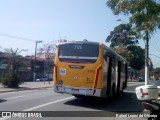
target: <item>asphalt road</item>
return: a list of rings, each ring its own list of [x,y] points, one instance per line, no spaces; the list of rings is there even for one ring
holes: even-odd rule
[[[42,119],[47,120],[45,119],[58,120],[71,120],[76,118],[78,120],[84,119],[91,120],[119,120],[120,119],[124,120],[123,116],[121,118],[120,115],[133,115],[133,120],[138,120],[142,118],[135,118],[134,114],[135,115],[137,115],[141,114],[142,110],[141,106],[141,102],[137,100],[136,96],[134,92],[135,87],[140,85],[144,83],[129,83],[127,89],[122,94],[116,95],[114,99],[110,101],[109,100],[105,100],[93,98],[81,99],[76,98],[70,95],[55,93],[54,93],[52,88],[47,88],[43,89],[33,90],[20,91],[3,93],[0,94],[0,111],[19,111],[36,112],[40,112],[39,116],[40,115],[45,116],[54,116],[54,119],[50,117],[45,118],[25,118],[28,119],[38,119],[36,120]],[[17,118],[10,118],[12,120],[22,119],[23,118],[19,118],[15,117]],[[9,118],[1,118],[0,119],[0,120],[4,120]],[[128,119],[132,120],[129,118],[125,118],[126,119]],[[40,111],[45,111],[41,113]],[[60,111],[58,112],[55,111]]]

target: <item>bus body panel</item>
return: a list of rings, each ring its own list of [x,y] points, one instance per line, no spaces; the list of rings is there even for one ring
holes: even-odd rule
[[[57,79],[53,82],[57,82],[54,84],[59,84],[59,81],[64,83],[60,83],[60,85],[69,86],[82,87],[91,88],[95,87],[93,85],[95,81],[96,76],[95,75],[97,71],[98,65],[99,64],[91,65],[87,65],[87,66],[84,64],[76,64],[72,63],[64,64],[66,63],[62,63],[58,66],[57,71]],[[101,80],[102,78],[101,71],[100,69],[98,77],[97,88],[102,88],[102,84]],[[83,68],[80,68],[81,67]]]

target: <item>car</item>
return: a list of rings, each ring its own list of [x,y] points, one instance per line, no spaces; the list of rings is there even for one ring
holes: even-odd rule
[[[139,76],[138,79],[139,82],[144,82],[145,80],[144,76]]]
[[[40,78],[35,79],[37,80],[35,81],[47,81],[48,79],[48,77],[44,76]]]

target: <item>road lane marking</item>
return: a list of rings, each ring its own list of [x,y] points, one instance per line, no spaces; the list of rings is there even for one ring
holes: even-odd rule
[[[74,96],[73,96],[71,97],[70,97],[58,100],[47,103],[40,105],[27,109],[23,110],[24,111],[31,111],[42,107],[50,105],[56,103],[60,102],[74,98]]]
[[[144,83],[142,82],[140,83],[127,83],[127,86],[133,86],[140,85],[144,85]]]
[[[135,93],[135,91],[128,90],[124,90],[124,92],[131,93]]]
[[[6,98],[7,100],[19,98],[24,96],[13,96],[15,97]]]
[[[58,100],[47,103],[33,107],[28,109],[22,110],[23,111],[31,111],[42,107],[56,103],[60,102],[74,98],[76,97],[73,96],[71,97],[70,97]],[[9,117],[5,118],[0,118],[0,120],[7,120],[12,118],[13,117]],[[17,97],[18,97],[18,96],[17,95]],[[19,95],[19,97],[20,97],[20,96]],[[12,98],[13,98],[13,97],[12,96]]]

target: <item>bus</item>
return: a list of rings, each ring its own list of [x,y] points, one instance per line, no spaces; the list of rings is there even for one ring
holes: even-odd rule
[[[83,96],[92,96],[97,97],[106,98],[122,91],[126,88],[127,84],[127,61],[122,57],[103,44],[101,43],[85,41],[75,41],[73,42],[68,42],[57,45],[55,58],[54,63],[54,77],[53,81],[54,87],[54,91],[58,93],[63,93],[70,94],[76,97]]]

